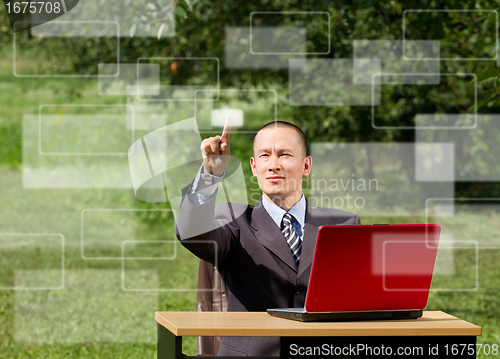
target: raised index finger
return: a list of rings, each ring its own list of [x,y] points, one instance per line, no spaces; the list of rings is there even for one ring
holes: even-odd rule
[[[229,115],[227,115],[225,121],[225,123],[222,135],[222,139],[226,141],[228,143],[230,142],[231,124],[231,116]]]

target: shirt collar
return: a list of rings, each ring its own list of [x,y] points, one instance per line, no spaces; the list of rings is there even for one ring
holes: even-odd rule
[[[273,220],[279,228],[281,228],[281,224],[284,214],[287,212],[272,202],[262,197],[262,202],[264,207]],[[303,229],[305,225],[305,218],[306,204],[305,197],[303,193],[301,198],[293,207],[289,209],[288,213],[294,216],[294,217]]]

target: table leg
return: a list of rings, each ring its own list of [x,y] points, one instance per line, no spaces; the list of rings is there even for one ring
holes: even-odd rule
[[[176,336],[161,325],[157,323],[157,359],[183,359],[182,348],[182,336]]]

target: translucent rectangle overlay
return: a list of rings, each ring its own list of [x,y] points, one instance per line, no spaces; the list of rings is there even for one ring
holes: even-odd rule
[[[158,175],[178,166],[201,158],[201,153],[195,144],[201,143],[200,135],[197,131],[195,119],[191,118],[186,120],[177,122],[159,129],[144,136],[144,144],[147,151],[151,166],[154,175]],[[183,149],[182,143],[185,145]]]
[[[381,83],[376,79],[380,78],[378,76],[374,79],[374,74],[380,74],[381,68],[381,63],[380,59],[375,59],[355,58],[353,61],[353,84],[358,85],[371,85],[374,81],[377,85]]]
[[[426,246],[425,240],[412,240],[412,236],[407,236],[403,239],[399,238],[396,240],[388,238],[396,236],[390,236],[385,238],[383,242],[382,265],[383,287],[385,291],[422,291],[426,292],[429,288],[425,286],[425,277],[432,276],[432,271],[434,266],[435,256],[437,249]],[[398,277],[406,278],[404,285]]]
[[[13,303],[14,310],[13,327],[13,338],[17,343],[28,344],[46,344],[105,343],[156,343],[156,328],[151,323],[151,313],[158,309],[158,295],[154,293],[129,293],[122,290],[120,283],[120,270],[87,270],[66,270],[66,286],[64,290],[48,292],[42,291],[19,291],[15,293]],[[158,276],[151,276],[140,278],[146,282],[141,285],[154,287],[158,281]]]
[[[64,288],[64,270],[58,269],[29,270],[26,269],[15,269],[15,287],[9,288],[0,288],[1,289],[28,290],[55,290]]]
[[[434,37],[433,41],[447,39],[446,43],[451,49],[441,49],[441,54],[440,59],[448,61],[452,60],[457,61],[479,61],[494,60],[498,59],[498,44],[499,40],[498,31],[498,15],[497,10],[460,10],[456,9],[446,10],[411,9],[403,11],[403,41],[412,40],[420,40],[422,36],[420,27],[412,26],[412,22],[416,22],[419,17],[420,23],[435,24],[435,29],[438,29],[440,22],[451,20],[461,24],[474,25],[472,29],[462,30],[462,36],[457,34],[461,41],[452,43],[447,35],[442,31],[434,31],[430,32],[430,36]],[[406,60],[437,60],[430,54],[414,52],[412,48],[403,47],[403,55]],[[490,56],[485,56],[486,53],[467,54],[467,56],[452,56],[442,55],[452,53],[461,48],[473,48],[477,50],[482,50],[486,47],[490,47]]]
[[[415,153],[416,157],[415,164],[416,164],[415,173],[416,180],[420,182],[455,182],[455,148],[453,143],[416,143]]]
[[[431,118],[434,120],[432,125],[426,124],[425,128],[435,128],[438,123],[442,129],[459,128],[458,126],[465,128],[474,128],[477,122],[477,77],[475,74],[467,73],[456,73],[454,74],[442,73],[439,75],[443,78],[456,77],[463,79],[469,78],[468,83],[471,78],[474,84],[473,88],[468,95],[471,96],[472,101],[475,111],[473,115],[468,113],[469,108],[466,106],[458,110],[464,113],[454,114],[441,113],[431,114],[422,114],[420,118],[416,116],[415,121],[425,119],[428,123]],[[414,126],[381,126],[376,124],[376,119],[377,119],[375,107],[380,105],[380,101],[376,103],[377,93],[380,100],[380,91],[384,91],[378,83],[385,83],[385,80],[377,80],[378,77],[383,77],[390,76],[391,78],[413,76],[419,77],[423,75],[419,74],[409,74],[403,73],[399,74],[393,73],[385,73],[383,74],[374,74],[373,77],[372,91],[374,92],[372,107],[372,127],[375,129],[390,129],[411,130],[418,129],[416,122]],[[452,126],[457,124],[457,127]]]
[[[433,279],[430,292],[474,291],[479,288],[479,254],[477,242],[473,241],[453,241],[442,241],[438,249],[435,268],[439,268],[444,265],[443,262],[452,262],[448,272],[434,272]]]
[[[224,50],[225,56],[224,67],[232,69],[243,69],[247,68],[254,69],[288,69],[288,59],[304,57],[307,55],[299,54],[286,55],[284,54],[274,55],[266,54],[265,56],[253,54],[250,51],[250,30],[248,26],[246,27],[225,27],[225,35]]]
[[[99,77],[98,78],[98,91],[99,95],[127,95],[127,86],[135,86],[137,94],[152,95],[159,95],[159,64],[144,64],[140,65],[136,63],[130,64],[120,63],[122,64],[112,64],[100,63],[98,66]],[[137,78],[142,77],[147,85],[142,88],[137,88]]]
[[[500,140],[500,115],[492,114],[477,114],[477,126],[469,129],[458,126],[466,122],[457,119],[457,127],[443,129],[444,126],[429,127],[428,118],[422,117],[416,117],[416,123],[417,129],[415,134],[416,142],[423,144],[430,144],[449,143],[454,145],[454,153],[455,181],[473,182],[500,181],[500,163],[498,159],[500,155],[500,148],[498,144]],[[450,124],[443,121],[447,118],[438,120],[443,124]]]
[[[41,105],[39,109],[39,154],[44,155],[68,155],[72,156],[79,155],[127,155],[128,149],[133,142],[135,134],[133,129],[134,117],[133,107],[128,105],[104,105],[100,106],[90,105]],[[132,129],[128,130],[128,124],[132,124]]]
[[[329,54],[331,49],[330,13],[326,12],[252,12],[250,15],[250,54],[267,55],[294,54]],[[326,47],[319,51],[307,52],[307,41],[314,37],[327,36],[325,40]]]
[[[77,22],[65,21],[52,21],[41,26],[58,29],[51,35],[42,40],[35,38],[30,45],[30,38],[27,33],[14,33],[13,38],[13,72],[16,77],[41,78],[75,77],[80,78],[89,78],[98,77],[98,71],[97,64],[101,58],[105,57],[117,59],[114,63],[118,64],[120,60],[119,26],[117,22],[81,21]],[[63,29],[70,28],[78,28],[83,24],[88,24],[95,29],[100,29],[107,34],[106,37],[94,36],[101,44],[103,49],[108,49],[109,53],[97,51],[100,57],[95,59],[96,66],[87,72],[75,73],[75,69],[72,61],[67,61],[68,64],[61,63],[60,58],[55,55],[47,57],[42,64],[32,50],[33,46],[59,46],[54,44],[60,39],[64,42],[69,38],[73,45],[63,44],[68,49],[67,58],[78,57],[82,47],[88,47],[87,41],[89,37],[81,37],[67,36],[68,32]],[[36,61],[39,66],[25,66],[22,64],[28,64],[32,61]],[[106,33],[112,31],[112,36]],[[74,49],[74,52],[70,52],[69,49]],[[23,37],[21,42],[19,37]],[[21,60],[21,64],[17,63]]]
[[[117,260],[122,258],[122,243],[136,240],[138,231],[139,219],[138,215],[143,214],[147,214],[163,218],[165,223],[168,217],[172,216],[172,211],[169,209],[86,209],[81,212],[81,254],[83,259],[102,260]],[[173,231],[170,236],[174,237]]]
[[[126,241],[122,242],[122,261],[125,260],[175,260],[177,256],[177,245],[179,244],[177,239],[167,239],[159,241]]]
[[[443,234],[453,238],[453,241],[473,241],[477,243],[478,249],[500,249],[500,231],[497,224],[497,219],[500,214],[500,199],[490,198],[429,198],[426,203],[426,222],[431,222],[440,223]]]
[[[380,95],[379,86],[375,84],[371,85],[356,85],[354,82],[354,59],[291,59],[289,62],[289,104],[293,106],[373,106],[380,104]],[[377,59],[365,60],[365,65],[371,61],[374,63],[368,67],[374,74],[380,73],[380,60]]]
[[[137,86],[127,86],[127,104],[134,107],[134,126],[136,130],[156,130],[164,126],[187,119],[195,117],[195,107],[193,103],[186,101],[182,102],[164,101],[158,101],[154,102],[150,101],[140,101],[137,96]]]
[[[353,40],[354,72],[354,84],[371,84],[375,80],[377,84],[440,84],[440,66],[439,57],[440,45],[439,41],[406,41],[406,47],[416,48],[414,51],[431,52],[437,60],[433,61],[411,61],[403,59],[403,41],[387,40]],[[364,62],[368,59],[379,59],[381,63],[380,66],[380,72],[384,74],[388,73],[411,74],[413,76],[383,76],[372,79],[373,72],[365,73],[363,69]],[[414,76],[419,73],[421,76]]]
[[[127,291],[178,292],[187,292],[210,291],[212,289],[198,289],[198,279],[197,278],[198,270],[191,268],[190,275],[186,275],[186,265],[193,260],[193,254],[182,246],[177,239],[172,240],[158,241],[138,241],[124,242],[122,248],[122,290]],[[140,279],[146,277],[151,273],[158,273],[163,272],[161,283],[154,287],[143,286],[146,281]],[[215,257],[209,261],[212,263],[217,263],[217,243],[214,241],[196,241],[190,240],[189,244],[199,243],[211,247]],[[176,255],[160,257],[149,256],[154,252],[154,247],[156,251],[167,250],[172,255],[172,248]],[[200,262],[196,258],[195,262]],[[126,268],[134,268],[134,270]]]
[[[418,126],[417,129],[438,129],[442,130],[451,129],[461,129],[465,130],[470,129],[474,129],[477,127],[478,117],[479,115],[477,113],[471,114],[467,114],[417,114],[415,117],[415,122]]]
[[[227,117],[231,117],[231,129],[235,128],[242,127],[244,123],[244,114],[242,110],[238,109],[216,109],[211,111],[211,123],[213,127],[219,127],[223,128]]]
[[[225,169],[225,174],[219,186],[215,200],[215,204],[220,206],[231,213],[236,218],[244,214],[246,206],[241,204],[248,204],[248,196],[246,182],[241,162],[237,157],[231,156]],[[182,197],[182,189],[195,178],[202,164],[202,160],[198,160],[187,163],[182,163],[177,167],[169,169],[164,175],[168,199],[172,208],[180,208]],[[223,222],[213,222],[207,223],[208,217],[200,217],[198,221],[186,223],[185,221],[181,221],[176,217],[177,228],[181,239],[190,238],[207,232],[222,226]]]
[[[416,159],[414,143],[312,143],[310,150],[314,161],[311,172],[303,181],[304,190],[308,195],[308,199],[311,206],[335,208],[353,212],[361,216],[403,216],[425,215],[426,198],[439,197],[445,192],[450,196],[454,196],[454,182],[420,182],[416,180],[415,173]]]
[[[251,52],[253,54],[289,54],[302,53],[306,52],[306,29],[301,27],[284,26],[282,27],[253,27],[250,34]]]
[[[90,21],[109,22],[116,22],[120,27],[120,32],[119,36],[123,38],[139,38],[148,37],[158,39],[163,39],[175,36],[176,21],[173,12],[174,4],[174,0],[170,0],[154,3],[143,0],[137,0],[125,3],[121,0],[91,1],[82,1],[78,3],[77,9],[64,15],[66,21],[74,23],[84,23],[79,26],[75,26],[66,36],[74,37],[83,36],[87,37],[106,36],[113,36],[112,33],[103,33],[91,25],[86,23]],[[47,27],[43,24],[33,29],[33,36],[40,36],[47,33],[54,33],[51,27]]]
[[[68,38],[85,37],[119,37],[120,29],[120,25],[118,21],[103,21],[87,19],[88,20],[72,21],[68,21],[65,16],[65,20],[51,21],[34,27],[31,31],[31,35],[38,38],[60,38],[64,37]],[[86,28],[91,31],[81,31]]]
[[[450,273],[440,274],[434,273],[432,278],[431,289],[432,292],[471,291],[477,291],[479,284],[479,267],[477,243],[473,241],[458,241],[450,242],[440,241],[439,246],[437,250],[436,263],[439,267],[441,260],[448,260],[452,257],[452,267]],[[426,292],[429,289],[421,287],[412,287],[411,283],[395,285],[397,281],[392,282],[388,279],[400,273],[391,273],[387,265],[391,259],[390,252],[394,250],[397,246],[403,246],[411,245],[411,254],[406,257],[404,261],[399,257],[399,264],[410,270],[406,275],[412,275],[417,277],[421,274],[418,265],[418,259],[422,251],[433,251],[433,249],[426,246],[425,243],[407,243],[408,241],[403,240],[401,241],[386,241],[384,244],[384,269],[383,280],[384,290],[396,292],[415,291],[422,291]]]
[[[23,119],[23,134],[22,149],[23,153],[22,174],[22,184],[24,188],[133,188],[130,176],[127,155],[98,156],[80,155],[63,156],[41,155],[39,151],[39,115],[25,115]]]
[[[159,57],[153,58],[138,58],[138,64],[156,64],[160,66],[160,83],[158,95],[148,95],[147,91],[138,91],[138,99],[141,101],[195,101],[195,92],[198,90],[204,90],[219,91],[220,87],[219,62],[219,58],[211,58],[193,57],[191,58]],[[146,89],[151,86],[149,78],[143,78],[138,72],[138,89]],[[182,72],[191,72],[192,75],[185,84],[178,84],[176,77]]]
[[[3,274],[0,283],[0,290],[55,290],[64,288],[65,278],[64,258],[65,256],[65,237],[61,234],[31,233],[0,233],[0,255],[2,258]],[[12,281],[14,285],[6,282],[10,276],[6,273],[7,269],[13,271]],[[36,262],[32,261],[34,256],[41,258]]]
[[[255,133],[264,125],[270,122],[277,120],[277,92],[274,90],[259,90],[227,89],[229,90],[211,91],[197,91],[195,95],[195,115],[197,126],[200,131],[212,131],[218,129],[222,130],[225,120],[226,115],[232,115],[232,119],[231,124],[233,133]]]
[[[177,188],[177,185],[185,182],[177,182],[169,184],[167,178],[171,175],[167,175],[166,171],[179,168],[170,173],[177,172],[176,176],[187,179],[183,176],[188,173],[189,164],[201,160],[201,153],[199,149],[201,138],[194,118],[185,120],[174,123],[149,133],[132,145],[129,152],[129,160],[130,172],[136,197],[142,201],[151,202],[166,202],[165,189],[169,190],[169,186]],[[171,208],[179,208],[172,203]],[[192,182],[193,176],[187,183]]]

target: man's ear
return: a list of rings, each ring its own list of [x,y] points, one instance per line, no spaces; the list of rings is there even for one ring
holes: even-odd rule
[[[252,171],[253,175],[256,176],[256,169],[255,160],[252,156],[250,159],[250,164]]]
[[[303,167],[303,172],[302,176],[304,177],[309,175],[311,171],[312,165],[312,158],[311,156],[307,156],[304,160]]]

